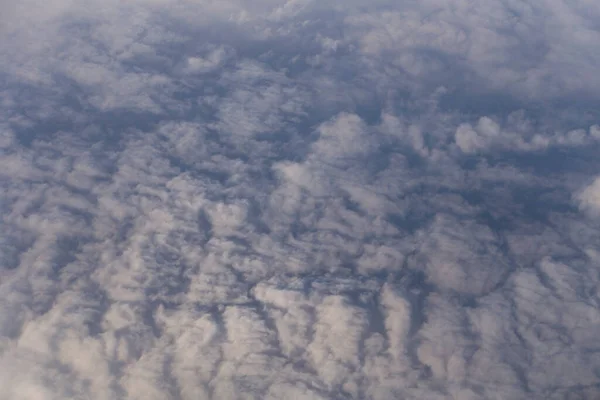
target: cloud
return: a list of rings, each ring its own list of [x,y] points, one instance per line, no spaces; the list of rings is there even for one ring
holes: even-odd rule
[[[581,191],[576,197],[579,203],[580,209],[588,213],[593,216],[599,215],[600,207],[600,178],[597,178]]]
[[[274,0],[83,2],[27,0],[21,3],[0,2],[0,73],[4,85],[0,91],[0,356],[0,399],[368,399],[597,398],[600,378],[597,358],[599,230],[600,191],[598,149],[600,136],[597,4],[546,0],[537,5],[487,1],[473,5],[458,1],[391,2]]]
[[[450,76],[468,71],[472,82],[462,80],[463,76],[455,83],[484,85],[491,89],[509,90],[517,93],[522,97],[545,98],[563,94],[565,90],[591,93],[589,84],[598,84],[591,74],[594,61],[580,56],[599,33],[593,26],[595,6],[580,6],[559,1],[546,1],[544,5],[502,4],[490,1],[471,6],[458,2],[449,4],[436,1],[430,1],[423,3],[410,3],[377,11],[353,14],[346,19],[363,54],[373,57],[384,57],[406,73],[427,82],[436,80],[436,76],[442,76],[448,81]],[[506,61],[511,56],[519,55],[519,60]]]
[[[499,240],[490,228],[466,221],[458,221],[438,213],[429,229],[422,233],[424,240],[420,252],[427,269],[427,275],[440,289],[448,289],[462,293],[481,295],[487,293],[499,285],[510,269],[510,261],[501,253]]]
[[[573,129],[566,132],[554,132],[550,133],[538,132],[528,129],[524,131],[518,127],[510,126],[503,130],[492,118],[485,116],[479,119],[476,126],[466,123],[459,125],[455,134],[455,143],[463,153],[476,153],[498,149],[502,150],[528,152],[544,150],[553,147],[573,147],[594,145],[598,138],[596,125],[592,125],[587,129]]]

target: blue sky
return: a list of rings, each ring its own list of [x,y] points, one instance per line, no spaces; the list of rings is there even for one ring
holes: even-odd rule
[[[600,394],[600,298],[600,74],[600,5],[591,1],[437,1],[185,0],[109,1],[0,1],[0,386],[0,400],[41,399],[527,399],[597,398]]]

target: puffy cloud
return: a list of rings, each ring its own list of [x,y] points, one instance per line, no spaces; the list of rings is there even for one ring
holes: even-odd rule
[[[574,129],[563,132],[537,132],[530,129],[523,129],[511,122],[509,115],[507,129],[503,129],[494,121],[487,116],[480,118],[475,127],[469,123],[464,123],[458,126],[455,133],[455,142],[461,151],[468,154],[498,150],[525,152],[540,151],[552,148],[590,146],[596,145],[599,136],[596,132],[596,125],[591,126],[588,130],[582,129]]]
[[[427,231],[421,233],[424,237],[419,258],[423,260],[429,278],[437,287],[467,294],[480,295],[487,293],[499,285],[511,268],[510,262],[500,249],[501,244],[498,237],[489,227],[478,225],[470,221],[462,222],[452,218],[439,214]]]
[[[483,149],[489,146],[492,141],[500,134],[500,129],[499,125],[488,117],[482,117],[479,121],[475,130],[470,124],[462,124],[456,129],[455,140],[457,145],[462,151],[468,153]]]
[[[596,218],[600,213],[598,81],[598,5],[583,1],[546,0],[536,5],[515,2],[394,2],[273,0],[84,2],[27,0],[0,4],[0,74],[5,84],[0,91],[0,365],[0,399],[442,399],[598,397],[598,276],[600,232]]]
[[[600,178],[596,178],[595,180],[578,193],[576,197],[579,202],[580,209],[588,213],[593,216],[597,216],[600,215]]]

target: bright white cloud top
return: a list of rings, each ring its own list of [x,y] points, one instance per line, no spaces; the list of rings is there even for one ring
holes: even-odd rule
[[[0,400],[374,399],[600,399],[600,3],[586,0],[498,1],[177,0],[117,1],[0,1]]]

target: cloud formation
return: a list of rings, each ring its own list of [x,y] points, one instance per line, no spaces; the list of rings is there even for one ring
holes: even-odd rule
[[[516,1],[450,2],[334,1],[230,0],[217,2],[177,0],[79,2],[26,0],[17,4],[0,1],[0,113],[0,400],[101,399],[532,399],[595,398],[600,396],[599,320],[600,206],[600,148],[599,6],[589,1],[545,0],[535,6]]]
[[[576,196],[579,201],[579,206],[582,210],[587,212],[593,216],[597,216],[600,215],[600,178],[596,178],[592,183],[587,186]]]

